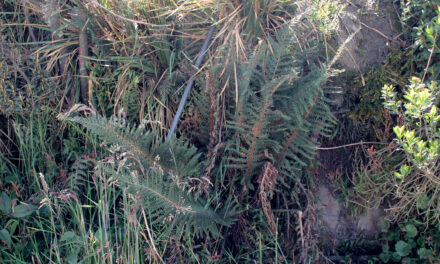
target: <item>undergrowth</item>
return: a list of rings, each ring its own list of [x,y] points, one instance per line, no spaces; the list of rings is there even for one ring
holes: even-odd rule
[[[384,243],[383,252],[370,261],[409,261],[436,260],[439,246],[435,243],[438,200],[437,172],[438,146],[437,104],[438,6],[434,1],[402,1],[402,23],[407,46],[398,48],[381,66],[354,76],[341,109],[333,109],[327,81],[337,73],[333,68],[344,46],[335,51],[326,43],[338,26],[338,14],[347,6],[341,2],[265,0],[239,1],[147,1],[141,2],[78,0],[15,1],[5,0],[0,3],[0,249],[0,263],[296,263],[332,262],[316,234],[317,222],[313,191],[320,183],[316,153],[322,142],[357,142],[355,150],[348,153],[344,170],[336,170],[334,179],[344,201],[355,210],[386,206],[391,229],[378,239]],[[176,132],[168,143],[164,141],[187,82],[193,76],[195,81]],[[197,70],[194,66],[208,29],[213,23],[216,30],[202,66]],[[332,252],[348,253],[341,260],[350,261],[350,241]],[[337,134],[335,112],[342,121]],[[368,146],[357,141],[375,141]]]

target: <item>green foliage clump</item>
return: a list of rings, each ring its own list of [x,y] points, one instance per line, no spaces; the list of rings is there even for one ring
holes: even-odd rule
[[[304,18],[310,13],[303,13],[293,20],[298,4],[293,1],[205,1],[202,6],[196,1],[153,1],[130,3],[114,1],[98,1],[85,5],[80,1],[6,1],[0,2],[1,11],[0,118],[9,118],[7,126],[0,123],[0,140],[7,139],[8,153],[0,155],[1,220],[0,225],[0,262],[76,263],[81,260],[86,263],[210,263],[266,261],[289,262],[298,258],[297,251],[305,262],[310,252],[319,250],[303,242],[304,250],[291,251],[293,241],[297,241],[297,232],[291,225],[298,217],[278,210],[305,208],[310,195],[304,186],[310,180],[306,169],[313,159],[322,137],[330,137],[335,120],[330,111],[323,85],[331,70],[324,67],[316,30]],[[199,74],[176,137],[167,143],[162,142],[164,132],[172,119],[185,82],[192,74]],[[218,30],[207,62],[198,72],[191,66],[198,54],[208,24],[212,24],[214,9],[219,11]],[[59,118],[70,122],[60,122],[55,115],[79,102],[88,103],[90,107],[78,106]],[[324,16],[331,16],[333,29],[337,10],[328,5]],[[304,210],[301,221],[311,216]],[[312,232],[308,224],[306,233]]]
[[[350,118],[362,121],[363,123],[376,122],[382,117],[383,111],[381,95],[382,87],[386,84],[392,82],[397,88],[404,88],[411,71],[408,67],[402,65],[403,62],[408,60],[408,53],[396,48],[385,60],[381,65],[360,73],[352,77],[348,76],[349,81],[345,90],[345,93],[347,104],[350,110],[346,115]]]
[[[384,105],[394,114],[398,115],[402,124],[393,128],[399,148],[403,151],[404,157],[398,171],[394,172],[395,177],[399,179],[396,185],[395,192],[395,197],[402,197],[397,206],[402,213],[410,216],[417,209],[418,214],[424,215],[429,219],[432,217],[439,219],[438,209],[440,205],[438,202],[438,192],[440,187],[438,177],[439,174],[438,165],[440,150],[440,132],[438,123],[440,118],[435,104],[439,97],[439,85],[435,82],[430,82],[427,86],[418,78],[413,77],[403,96],[405,100],[399,100],[396,92],[393,86],[385,85],[383,91]]]
[[[414,0],[408,0],[406,1],[402,1],[402,19],[406,26],[410,28],[408,39],[412,46],[412,60],[415,66],[415,72],[423,72],[425,76],[428,72],[432,79],[438,79],[440,75],[439,51],[440,37],[437,32],[440,30],[440,24],[439,7],[438,2],[434,1]]]
[[[427,226],[415,220],[409,220],[411,221],[399,225],[389,230],[380,236],[383,240],[382,251],[378,257],[373,258],[374,261],[384,263],[406,263],[410,264],[423,263],[434,263],[440,260],[438,253],[440,249],[440,245],[438,242],[440,238],[440,225],[438,224]]]
[[[221,216],[208,208],[209,204],[199,198],[193,198],[189,193],[189,179],[203,181],[197,177],[200,165],[199,156],[195,148],[190,146],[182,140],[175,140],[165,143],[161,143],[162,139],[154,132],[144,132],[144,125],[133,129],[122,119],[107,120],[99,116],[89,108],[77,104],[68,113],[58,116],[62,120],[68,120],[85,126],[92,134],[102,137],[108,145],[112,146],[112,152],[118,155],[115,161],[109,163],[110,167],[102,165],[107,177],[114,178],[131,193],[137,195],[144,203],[145,208],[148,208],[149,216],[154,219],[153,224],[168,223],[168,233],[175,228],[173,232],[175,234],[185,230],[187,235],[198,235],[204,231],[207,235],[211,233],[218,236],[219,234],[216,224],[230,225],[232,219],[224,218],[225,212]],[[73,116],[77,111],[92,111],[87,117]]]
[[[307,70],[299,68],[305,58],[300,55],[295,42],[293,29],[288,26],[280,30],[276,38],[268,38],[266,42],[262,42],[256,47],[249,60],[240,67],[239,75],[243,77],[237,80],[239,89],[237,105],[233,110],[233,115],[227,124],[230,128],[226,155],[228,163],[235,168],[240,169],[243,173],[241,180],[244,186],[254,189],[255,178],[260,172],[263,164],[268,161],[274,164],[277,169],[288,177],[299,177],[301,171],[312,159],[316,147],[318,143],[312,135],[319,136],[329,136],[335,121],[328,107],[324,92],[321,87],[326,77],[325,72],[312,64]]]
[[[313,22],[317,24],[320,31],[326,36],[335,31],[339,26],[339,15],[347,5],[338,0],[336,1],[314,0],[312,3],[312,11],[310,16]]]

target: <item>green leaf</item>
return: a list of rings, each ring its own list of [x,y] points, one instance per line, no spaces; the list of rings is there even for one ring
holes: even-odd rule
[[[8,195],[4,192],[3,191],[0,197],[0,210],[3,214],[8,215],[11,213],[12,209],[12,204],[11,200]]]
[[[67,262],[70,264],[74,264],[78,263],[78,259],[77,254],[69,254],[66,258]]]
[[[433,37],[434,31],[432,26],[429,26],[425,28],[426,35],[428,39],[433,40],[434,36]]]
[[[400,126],[402,127],[397,126],[396,125],[393,129],[394,132],[399,139],[401,139],[403,135],[404,129],[405,131],[405,126]]]
[[[411,250],[411,248],[409,244],[401,240],[397,242],[395,246],[396,250],[396,252],[399,256],[404,257],[410,254]]]
[[[7,246],[11,246],[10,245],[12,242],[9,232],[7,229],[3,229],[1,230],[0,231],[0,240],[1,240],[7,244]]]
[[[407,231],[407,236],[410,238],[415,238],[413,237],[417,236],[418,232],[416,227],[415,226],[411,224],[407,224],[405,227],[406,233]]]
[[[431,108],[430,113],[430,114],[433,118],[437,113],[437,110],[435,105],[434,104]]]
[[[389,221],[383,220],[381,221],[380,221],[379,225],[381,232],[387,232],[389,230],[390,226],[390,225]],[[388,245],[386,245],[387,247],[388,249]]]
[[[415,136],[415,130],[410,130],[412,131],[405,131],[403,134],[403,135],[406,139],[409,142],[407,143],[411,145],[416,142],[417,138]]]
[[[385,263],[387,263],[389,261],[390,257],[391,256],[387,253],[381,253],[379,256],[380,259]]]
[[[8,226],[9,228],[10,233],[15,233],[16,230],[19,224],[19,221],[16,219],[11,219],[3,226]]]
[[[428,208],[429,204],[429,198],[425,195],[418,197],[416,202],[417,208],[422,209],[420,210],[424,210]]]
[[[16,218],[20,218],[25,217],[30,215],[38,209],[38,207],[33,205],[25,204],[24,203],[15,207],[14,211],[12,215],[12,216]]]
[[[391,260],[395,262],[396,262],[400,261],[401,257],[397,252],[393,252],[391,255]]]
[[[417,243],[414,239],[410,238],[409,239],[407,235],[406,238],[408,238],[408,241],[407,242],[412,249],[417,247]]]
[[[431,249],[421,248],[417,250],[417,253],[421,259],[429,259],[427,258],[432,257],[432,251]]]
[[[76,234],[74,232],[70,231],[63,233],[61,237],[60,238],[60,242],[74,240],[72,239],[76,238]]]
[[[404,177],[408,175],[411,171],[411,167],[405,164],[401,166],[400,169],[400,174]]]

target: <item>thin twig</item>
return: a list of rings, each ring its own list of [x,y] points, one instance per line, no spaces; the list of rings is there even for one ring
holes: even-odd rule
[[[165,263],[158,252],[155,246],[154,241],[152,237],[148,223],[146,217],[144,209],[141,209],[142,213],[145,224],[145,225],[147,232],[149,240],[150,240],[151,246],[154,252],[160,261],[161,263]]]
[[[353,143],[339,146],[331,147],[321,147],[316,149],[319,150],[332,150],[342,148],[354,146],[361,145],[368,145],[366,144],[375,145],[387,145],[390,143],[382,142],[356,142],[358,143]]]
[[[429,67],[432,57],[436,44],[435,45],[438,33],[438,31],[436,31],[435,36],[433,42],[433,47],[432,47],[430,55],[426,66],[422,80],[422,84],[424,82],[427,72],[429,68]]]
[[[360,22],[362,26],[363,26],[377,33],[388,40],[394,42],[399,42],[399,41],[388,36],[383,33],[377,29],[366,24],[362,22]]]

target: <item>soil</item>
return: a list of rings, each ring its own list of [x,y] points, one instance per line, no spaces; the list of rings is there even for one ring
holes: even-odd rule
[[[371,208],[354,215],[338,198],[333,185],[335,172],[342,169],[349,171],[350,161],[346,158],[351,155],[350,150],[341,147],[341,149],[321,151],[317,154],[321,166],[319,178],[315,192],[315,199],[314,206],[317,212],[318,220],[314,229],[317,237],[323,242],[323,248],[335,248],[339,247],[348,241],[362,240],[367,249],[359,254],[360,258],[354,263],[360,263],[381,245],[374,238],[381,230],[380,225],[385,219],[385,214],[383,208]],[[398,8],[394,4],[392,0],[355,0],[347,1],[345,9],[340,13],[340,24],[337,33],[337,40],[330,45],[336,47],[345,46],[338,63],[347,71],[352,72],[360,72],[380,64],[390,53],[393,47],[401,45],[399,34]],[[343,103],[343,94],[339,94],[331,98],[335,100],[334,107],[340,107]],[[360,30],[347,44],[346,40],[360,28]],[[335,142],[326,142],[330,145],[338,144]],[[342,82],[339,86],[345,86]],[[342,98],[341,103],[337,100]]]
[[[374,65],[381,63],[391,51],[392,47],[397,46],[402,44],[399,38],[400,30],[400,24],[398,18],[398,9],[394,4],[392,0],[354,0],[350,1],[345,1],[346,5],[345,9],[340,14],[340,21],[339,28],[337,32],[338,37],[337,40],[338,47],[342,46],[346,39],[360,28],[360,30],[349,43],[347,43],[338,61],[345,70],[358,72],[365,70]]]

